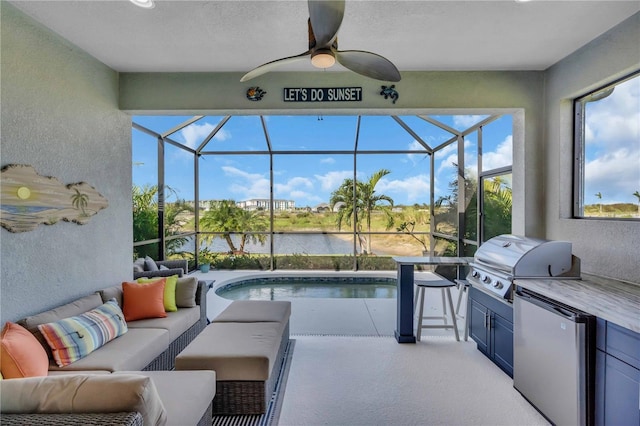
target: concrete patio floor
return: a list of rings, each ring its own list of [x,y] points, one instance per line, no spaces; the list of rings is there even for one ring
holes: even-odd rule
[[[454,341],[452,330],[424,329],[422,341],[414,345],[398,344],[393,336],[396,325],[396,299],[291,298],[290,335],[296,341],[278,423],[282,426],[315,425],[456,425],[546,425],[550,424],[513,388],[513,381],[479,351],[472,340],[463,342],[464,320],[458,322],[461,342]],[[300,271],[213,271],[206,274],[194,273],[201,279],[216,280],[216,286],[241,278],[287,275],[291,276],[328,275],[382,276],[395,277],[396,273]],[[425,316],[439,315],[442,308],[440,291],[431,291],[426,294]],[[212,289],[207,298],[209,318],[213,318],[232,301],[218,297]],[[454,288],[452,295],[455,304],[458,293]]]

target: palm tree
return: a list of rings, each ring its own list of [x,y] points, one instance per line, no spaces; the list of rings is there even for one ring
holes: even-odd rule
[[[344,203],[342,207],[340,208],[336,217],[336,221],[339,231],[343,221],[348,225],[352,225],[355,216],[360,247],[366,244],[366,253],[371,253],[371,239],[369,234],[366,238],[361,234],[363,222],[366,226],[367,233],[371,233],[371,224],[372,214],[374,210],[379,210],[385,213],[387,220],[386,229],[393,227],[393,217],[390,210],[393,206],[393,199],[387,195],[381,194],[376,194],[375,189],[381,178],[392,172],[386,169],[381,169],[376,172],[365,182],[355,180],[355,185],[353,179],[345,179],[339,188],[331,194],[330,205],[334,206],[338,203]],[[383,202],[389,203],[387,205],[380,204]],[[355,186],[355,200],[354,197],[354,186]]]
[[[211,202],[209,211],[207,211],[199,221],[201,231],[221,233],[218,237],[224,239],[232,253],[244,253],[244,249],[246,242],[250,240],[255,243],[259,242],[263,244],[266,240],[266,235],[253,233],[252,231],[260,232],[268,230],[268,224],[264,216],[256,211],[247,211],[237,206],[234,200],[223,200],[219,201]],[[239,233],[241,237],[239,249],[235,244],[231,237],[233,233]],[[208,243],[217,236],[205,236],[204,241]]]
[[[483,223],[485,241],[488,239],[501,234],[510,232],[512,223],[512,190],[509,186],[505,186],[501,178],[498,176],[491,180],[484,180],[484,225]]]
[[[602,196],[601,192],[599,192],[594,195],[600,200],[602,199]],[[602,214],[602,205],[603,204],[599,203],[599,212],[601,216]]]
[[[132,188],[133,218],[133,232],[134,242],[142,241],[159,238],[158,226],[158,203],[157,201],[158,189],[157,185],[145,185],[141,187],[134,184]],[[183,212],[191,211],[193,209],[183,201],[180,200],[175,203],[165,203],[165,222],[164,236],[172,236],[182,233],[182,226],[179,222],[178,215]],[[188,238],[178,238],[167,240],[165,247],[168,255],[178,253],[180,248],[187,242]],[[145,246],[141,247],[137,247],[138,255],[149,254],[155,256],[153,247],[148,248],[150,252],[146,253]],[[175,191],[169,187],[165,187],[169,193],[175,194]]]
[[[87,216],[86,210],[85,210],[88,205],[88,195],[82,193],[76,188],[74,188],[75,193],[71,197],[72,204],[74,208],[81,210],[83,216]]]

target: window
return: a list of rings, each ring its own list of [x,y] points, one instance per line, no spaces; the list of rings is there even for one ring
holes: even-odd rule
[[[636,73],[620,81],[592,92],[575,101],[575,137],[574,216],[581,218],[618,219],[640,219],[640,73]]]
[[[134,210],[134,223],[144,232],[134,237],[134,251],[160,258],[187,258],[194,264],[205,248],[217,255],[215,267],[294,268],[316,265],[342,268],[369,269],[391,256],[448,255],[474,252],[482,236],[511,232],[511,176],[513,123],[510,113],[489,115],[317,116],[222,116],[168,117],[137,116],[133,118],[133,196],[143,208]]]

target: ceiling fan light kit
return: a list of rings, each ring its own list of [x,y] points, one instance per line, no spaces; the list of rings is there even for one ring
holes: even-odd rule
[[[324,69],[332,67],[336,61],[334,54],[329,50],[319,50],[313,53],[311,57],[311,61],[312,65],[318,68]]]
[[[244,82],[271,71],[282,65],[305,60],[310,56],[311,62],[314,67],[324,69],[332,67],[336,61],[346,68],[361,75],[378,80],[396,82],[401,80],[400,73],[392,62],[377,54],[365,51],[355,50],[340,51],[337,47],[337,34],[344,16],[345,0],[308,0],[309,18],[308,22],[309,48],[306,52],[293,56],[272,61],[259,66],[245,74],[240,81]]]
[[[130,0],[133,4],[142,8],[149,9],[155,8],[155,4],[153,0]]]

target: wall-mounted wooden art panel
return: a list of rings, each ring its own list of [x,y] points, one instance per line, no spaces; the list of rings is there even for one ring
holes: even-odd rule
[[[2,168],[1,179],[0,225],[9,231],[13,233],[31,231],[41,224],[51,225],[61,220],[81,224],[86,224],[92,216],[108,206],[108,201],[90,185],[84,182],[65,185],[55,178],[39,175],[32,166],[24,165],[9,165]]]

